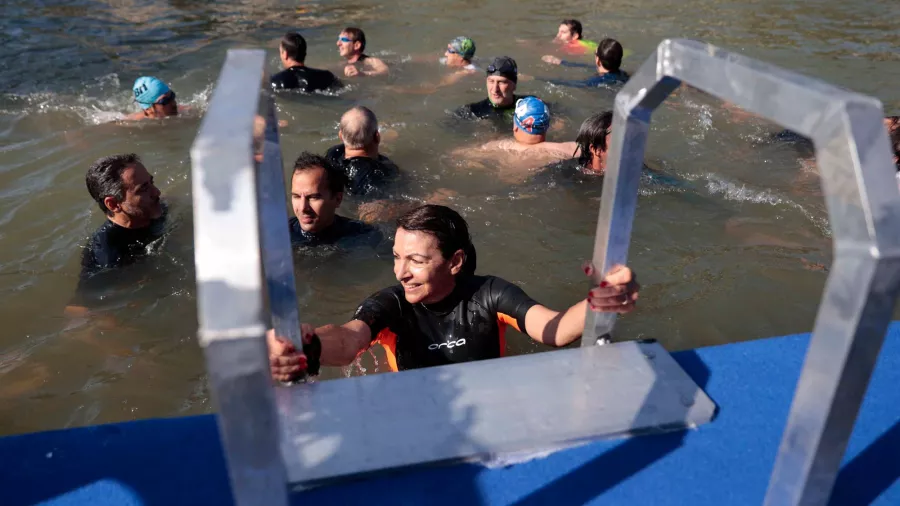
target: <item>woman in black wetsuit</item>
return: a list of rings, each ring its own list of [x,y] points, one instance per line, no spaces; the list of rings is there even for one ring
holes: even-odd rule
[[[402,370],[502,357],[505,350],[504,330],[508,324],[539,342],[552,346],[564,346],[581,337],[588,303],[594,311],[625,313],[632,310],[638,297],[638,286],[630,269],[620,266],[613,268],[589,296],[561,313],[545,307],[528,297],[521,288],[497,277],[475,275],[476,255],[465,220],[449,207],[427,204],[400,217],[394,244],[394,271],[399,284],[379,291],[362,302],[351,321],[341,326],[327,325],[317,328],[304,324],[302,330],[307,356],[299,353],[290,343],[269,332],[268,339],[272,375],[278,381],[290,381],[305,371],[316,375],[319,365],[341,366],[350,364],[360,353],[376,343],[384,345],[392,370]]]

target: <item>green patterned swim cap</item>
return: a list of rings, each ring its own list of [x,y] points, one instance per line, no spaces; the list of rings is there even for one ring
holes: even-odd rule
[[[448,52],[460,54],[465,59],[470,59],[474,56],[476,48],[475,43],[472,39],[464,36],[460,36],[452,40],[448,45]]]

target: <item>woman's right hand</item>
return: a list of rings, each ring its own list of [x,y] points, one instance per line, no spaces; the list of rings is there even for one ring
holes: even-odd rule
[[[275,335],[274,329],[269,329],[266,334],[269,356],[271,374],[274,380],[281,382],[289,382],[295,380],[303,375],[308,367],[306,355],[299,352],[293,344],[288,339]],[[301,333],[304,344],[310,343],[315,332],[313,327],[308,324],[301,324]]]

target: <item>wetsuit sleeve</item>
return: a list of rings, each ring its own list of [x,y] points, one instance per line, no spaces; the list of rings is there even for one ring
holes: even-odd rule
[[[503,315],[507,316],[510,320],[514,321],[517,328],[520,332],[528,334],[525,327],[525,317],[529,309],[538,304],[535,300],[531,299],[521,288],[500,278],[494,277],[491,280],[490,292],[491,290],[490,298],[494,304],[494,309],[498,315],[498,319],[504,319]]]
[[[583,63],[569,61],[567,60],[561,60],[560,64],[561,66],[577,68],[589,68],[593,69],[596,66]]]
[[[397,293],[397,287],[391,287],[380,291],[370,296],[359,306],[352,319],[363,321],[371,329],[371,339],[375,340],[381,331],[387,328],[396,327],[396,323],[402,316],[402,312]]]

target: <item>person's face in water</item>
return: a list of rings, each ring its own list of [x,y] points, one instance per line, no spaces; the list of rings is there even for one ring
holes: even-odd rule
[[[555,40],[564,43],[569,43],[577,39],[577,35],[573,33],[569,27],[565,24],[560,24],[558,30]]]
[[[516,83],[508,78],[501,76],[487,76],[486,85],[489,99],[493,105],[503,107],[511,105],[514,101],[514,94],[516,87]]]
[[[440,250],[437,238],[432,234],[421,231],[408,231],[399,227],[395,236],[393,252],[394,258],[394,273],[404,290],[406,300],[410,303],[437,303],[451,293],[455,285],[455,277],[461,270],[465,259],[463,251],[459,250],[449,259],[444,258]]]
[[[328,187],[325,170],[319,166],[294,173],[292,177],[291,192],[292,207],[303,231],[315,233],[325,229],[333,223],[336,210],[342,202],[343,192],[332,193]]]
[[[121,178],[124,191],[124,199],[120,201],[114,197],[110,196],[105,197],[104,203],[113,215],[121,213],[125,219],[116,220],[134,228],[140,228],[148,225],[151,220],[159,218],[163,212],[160,190],[155,186],[153,178],[141,162],[126,167],[121,173]]]
[[[173,91],[169,91],[156,100],[149,110],[151,112],[150,116],[157,118],[172,116],[176,116],[178,113],[178,108],[176,100],[176,96]]]
[[[353,57],[360,49],[361,45],[358,41],[354,41],[351,36],[344,32],[342,32],[339,37],[336,43],[340,56],[346,59]]]
[[[459,67],[465,65],[465,61],[462,56],[451,47],[449,45],[445,52],[446,62],[447,66],[454,67]]]

